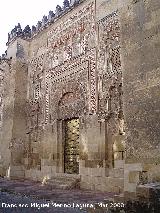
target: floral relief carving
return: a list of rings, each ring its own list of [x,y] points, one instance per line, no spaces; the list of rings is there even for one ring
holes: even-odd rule
[[[104,118],[107,119],[110,127],[110,134],[116,134],[122,132],[123,127],[122,126],[123,120],[122,115],[120,119],[120,114],[124,115],[123,114],[122,91],[122,75],[120,55],[121,50],[119,41],[120,35],[120,31],[119,20],[117,12],[115,12],[110,15],[106,17],[99,21],[98,26],[99,36],[98,59],[97,63],[98,73],[98,90],[99,98],[98,102],[99,110],[99,117],[100,119]]]
[[[39,104],[41,109],[41,113],[37,112],[37,116],[41,118],[41,121],[38,121],[37,125],[45,125],[60,117],[63,118],[67,116],[78,116],[89,111],[93,113],[96,112],[97,103],[96,90],[96,61],[95,41],[95,28],[94,3],[90,3],[83,7],[79,11],[72,14],[55,28],[51,29],[48,33],[48,46],[40,48],[30,61],[30,93],[29,98],[33,103],[33,105]],[[64,95],[64,91],[69,94],[73,93],[77,97],[74,101],[67,104],[59,104],[59,100]],[[35,123],[36,117],[33,116],[30,123]]]
[[[50,59],[52,61],[51,66],[53,68],[66,61],[66,60],[70,60],[72,57],[76,57],[81,54],[86,53],[87,50],[92,49],[95,45],[95,29],[94,8],[94,4],[90,3],[79,11],[73,15],[70,16],[61,23],[55,28],[48,33],[48,43]]]

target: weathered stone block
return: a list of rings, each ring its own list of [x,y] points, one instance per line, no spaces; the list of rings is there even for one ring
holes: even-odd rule
[[[114,163],[114,167],[117,169],[123,169],[124,167],[124,165],[125,161],[123,160],[115,160]]]
[[[129,183],[138,183],[139,179],[139,172],[135,171],[130,171],[129,174]]]
[[[154,199],[159,200],[160,196],[160,183],[149,183],[151,184],[146,184],[137,186],[136,191],[136,193],[139,198]]]
[[[112,177],[119,178],[123,178],[124,176],[124,170],[122,169],[117,169],[115,168],[109,171],[109,175]]]

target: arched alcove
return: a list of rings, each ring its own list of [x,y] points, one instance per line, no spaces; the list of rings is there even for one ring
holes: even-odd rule
[[[82,112],[84,105],[80,97],[79,92],[78,94],[76,90],[75,92],[67,92],[63,94],[58,103],[58,119],[62,119],[62,120],[66,119],[70,119],[75,117],[79,117]]]

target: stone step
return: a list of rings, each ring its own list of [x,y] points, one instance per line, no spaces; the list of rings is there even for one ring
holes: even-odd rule
[[[68,189],[79,188],[79,182],[77,181],[78,182],[74,181],[73,183],[73,181],[69,183],[63,182],[59,183],[55,182],[50,182],[48,181],[46,185],[48,189],[52,189],[50,190],[55,189]]]
[[[125,199],[124,198],[124,194],[120,193],[122,194],[116,195],[114,197],[114,203],[124,203]]]
[[[55,178],[56,177],[61,178],[59,177],[66,178],[74,178],[72,179],[76,178],[74,179],[80,178],[80,175],[78,174],[74,174],[60,173],[55,173],[53,177]]]
[[[115,178],[123,178],[124,176],[124,169],[120,169],[114,168],[113,169],[109,171],[109,176]]]
[[[119,193],[118,194],[123,192],[124,186],[124,178],[107,177],[106,184],[108,188],[108,191],[112,192],[114,191],[115,193]]]
[[[160,197],[160,182],[156,182],[154,183],[149,183],[141,185],[141,184],[136,187],[136,194],[139,199],[139,200],[143,199],[158,200],[159,203]]]
[[[16,166],[11,165],[8,169],[7,172],[6,177],[10,179],[24,179],[25,177],[25,171],[24,166],[20,165],[19,167],[18,165]]]
[[[82,189],[86,189],[86,188],[90,190],[96,190],[104,192],[110,192],[118,194],[122,193],[124,189],[124,178],[117,178],[106,176],[108,177],[100,177],[82,176],[80,185]]]
[[[73,182],[75,180],[71,179],[72,180],[59,179],[55,178],[57,179],[51,179],[47,181],[51,184],[53,183],[54,185],[55,183],[58,184],[64,183],[69,184]]]
[[[47,180],[46,185],[47,188],[50,189],[68,189],[79,188],[80,182],[80,177],[79,175],[75,175],[61,174],[55,174],[55,176],[52,176],[51,179]]]

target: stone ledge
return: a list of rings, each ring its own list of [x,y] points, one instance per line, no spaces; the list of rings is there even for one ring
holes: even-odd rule
[[[138,198],[150,199],[153,200],[155,199],[160,201],[160,182],[156,182],[158,183],[150,183],[142,185],[138,185],[136,189],[136,194]]]

